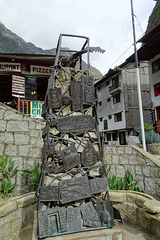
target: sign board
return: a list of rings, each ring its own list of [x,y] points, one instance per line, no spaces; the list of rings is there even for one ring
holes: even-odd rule
[[[41,117],[42,109],[43,102],[37,102],[39,101],[35,102],[30,102],[30,114],[32,118],[43,118]]]
[[[23,98],[25,98],[25,77],[20,76],[12,75],[12,96]]]
[[[0,72],[8,71],[17,72],[21,72],[21,64],[19,63],[14,63],[10,62],[12,63],[8,62],[0,62]]]
[[[47,67],[41,66],[30,65],[30,72],[31,74],[42,75],[49,75],[50,76],[52,74],[53,70],[51,67]]]

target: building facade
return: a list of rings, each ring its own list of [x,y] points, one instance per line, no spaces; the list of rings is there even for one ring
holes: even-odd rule
[[[118,145],[135,144],[138,140],[136,136],[140,126],[139,108],[138,101],[137,85],[136,70],[133,63],[125,65],[121,68],[113,70],[110,69],[108,73],[99,81],[95,84],[97,99],[97,108],[99,124],[99,130],[104,137],[104,142],[109,145]],[[147,124],[151,122],[151,117],[150,115],[151,107],[147,104],[150,99],[150,91],[148,69],[148,63],[141,63],[139,70],[140,74],[142,99],[144,120]]]

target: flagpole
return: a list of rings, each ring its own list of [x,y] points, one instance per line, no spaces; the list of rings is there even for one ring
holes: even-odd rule
[[[131,1],[131,7],[132,23],[133,31],[134,47],[135,60],[136,66],[136,70],[137,82],[138,98],[139,106],[140,120],[141,126],[142,140],[143,148],[146,152],[146,145],[144,129],[144,125],[143,112],[142,101],[141,92],[140,79],[139,72],[138,59],[136,43],[135,28],[134,19],[133,2],[132,0]]]

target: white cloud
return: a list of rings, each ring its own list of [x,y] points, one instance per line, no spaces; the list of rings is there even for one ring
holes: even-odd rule
[[[57,41],[60,33],[77,34],[89,37],[91,41],[91,46],[99,46],[107,51],[105,54],[94,54],[91,56],[92,64],[104,73],[111,65],[133,42],[131,19],[131,12],[130,1],[124,0],[106,1],[108,0],[30,0],[0,0],[0,5],[1,13],[0,20],[5,26],[28,42],[32,42],[35,45],[44,49],[48,49],[56,47]],[[148,1],[144,0],[133,0],[135,14],[142,27],[144,32],[150,15],[155,4],[155,1],[151,0]],[[137,39],[142,33],[135,18]],[[114,65],[117,65],[124,61],[126,57],[123,57]]]

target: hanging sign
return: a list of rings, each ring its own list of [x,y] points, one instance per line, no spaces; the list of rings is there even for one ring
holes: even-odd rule
[[[20,76],[12,75],[12,96],[23,98],[25,98],[25,77]]]
[[[21,72],[21,64],[20,63],[16,63],[4,62],[0,62],[0,71],[2,72],[6,71]]]
[[[52,68],[48,67],[40,66],[30,65],[30,72],[31,74],[40,75],[51,75],[53,70]]]
[[[30,102],[30,114],[32,118],[43,118],[41,116],[42,112],[42,108],[43,102],[37,102],[39,101],[35,102]]]

